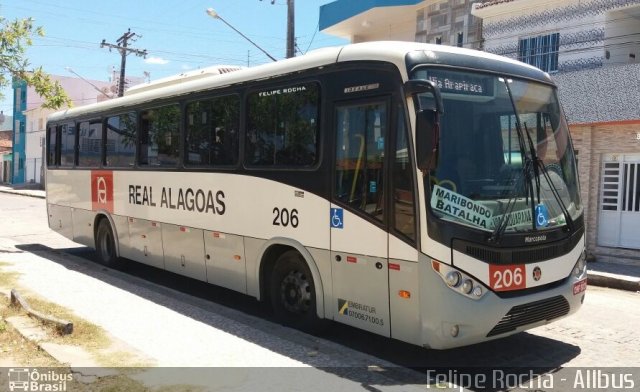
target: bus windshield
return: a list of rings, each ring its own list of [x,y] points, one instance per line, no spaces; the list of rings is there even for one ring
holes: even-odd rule
[[[527,80],[488,74],[433,68],[423,68],[414,72],[413,79],[429,79],[437,85],[443,98],[444,112],[440,119],[440,139],[437,164],[429,173],[428,191],[430,209],[440,219],[492,232],[536,231],[557,228],[570,223],[582,213],[575,159],[567,125],[560,107],[555,90],[552,86]],[[426,100],[431,99],[426,94],[419,99]]]

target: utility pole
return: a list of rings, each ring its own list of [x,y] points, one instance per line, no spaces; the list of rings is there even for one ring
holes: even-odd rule
[[[129,28],[116,42],[118,44],[113,44],[107,43],[104,38],[100,45],[101,48],[108,47],[110,51],[114,49],[118,50],[121,55],[121,64],[119,85],[118,92],[118,96],[121,97],[124,95],[126,59],[126,57],[129,53],[133,53],[137,56],[146,58],[147,50],[140,50],[128,47],[129,41],[135,42],[136,38],[141,38],[142,36],[132,33]]]
[[[295,19],[294,4],[294,0],[287,0],[288,9],[287,18],[287,46],[286,57],[291,58],[295,56]]]
[[[291,58],[295,56],[295,0],[287,0],[287,39],[286,58]],[[274,5],[276,0],[271,0],[271,4]]]

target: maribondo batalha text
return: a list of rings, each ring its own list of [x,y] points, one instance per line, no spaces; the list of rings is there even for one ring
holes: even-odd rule
[[[176,210],[224,215],[226,209],[224,192],[221,190],[216,191],[199,189],[162,187],[159,202],[153,197],[159,193],[154,191],[154,186],[128,185],[129,197],[129,204],[141,205],[155,207],[166,208]]]

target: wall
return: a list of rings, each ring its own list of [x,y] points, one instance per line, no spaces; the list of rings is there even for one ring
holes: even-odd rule
[[[627,154],[635,154],[640,152],[640,140],[637,140],[637,135],[640,130],[640,120],[634,120],[603,123],[577,124],[570,126],[575,148],[579,151],[578,158],[578,163],[580,175],[582,201],[586,208],[585,215],[587,227],[587,240],[588,252],[603,261],[632,262],[640,262],[640,250],[616,248],[599,246],[597,240],[597,231],[600,208],[601,176],[603,156],[610,153]]]

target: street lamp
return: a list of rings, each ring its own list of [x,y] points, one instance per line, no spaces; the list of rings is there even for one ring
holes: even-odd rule
[[[65,67],[64,69],[69,72],[75,75],[85,82],[92,86],[93,88],[105,96],[110,99],[114,97],[107,95],[103,90],[102,90],[92,83],[77,73],[70,67]]]
[[[268,57],[272,60],[277,62],[277,60],[262,48],[242,33],[231,25],[225,20],[212,8],[207,8],[206,13],[210,16],[215,19],[219,19],[221,21],[248,41],[261,51]]]

